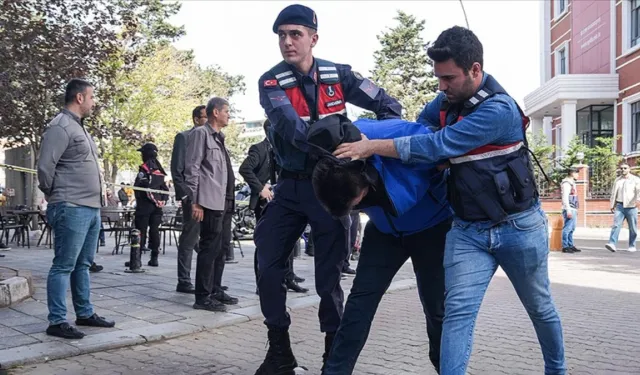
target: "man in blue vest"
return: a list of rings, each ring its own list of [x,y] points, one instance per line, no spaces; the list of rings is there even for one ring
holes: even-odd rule
[[[431,164],[403,164],[400,160],[373,156],[365,161],[360,160],[348,161],[330,155],[321,157],[314,170],[312,180],[315,193],[325,209],[334,216],[341,216],[353,209],[362,210],[371,218],[366,227],[358,267],[342,320],[322,375],[351,375],[361,350],[365,344],[378,305],[397,272],[407,260],[411,258],[425,315],[430,348],[429,356],[434,367],[439,370],[440,346],[444,313],[444,275],[443,260],[446,235],[451,226],[452,211],[446,199],[446,183],[444,173]],[[332,152],[339,143],[361,140],[360,131],[372,139],[391,139],[401,136],[433,133],[421,124],[398,120],[359,120],[354,124],[337,114],[313,124],[309,132],[309,142]]]
[[[273,32],[278,35],[280,49],[284,60],[268,71],[259,79],[260,102],[272,125],[268,137],[274,149],[276,162],[282,169],[273,199],[266,207],[254,233],[255,244],[259,248],[258,261],[261,276],[258,282],[261,307],[268,330],[269,347],[266,357],[256,374],[290,374],[297,365],[290,344],[289,334],[290,318],[286,310],[286,292],[283,281],[287,272],[286,261],[291,250],[303,232],[307,222],[311,225],[315,252],[316,290],[321,299],[319,309],[320,330],[325,333],[325,359],[343,313],[343,294],[340,284],[342,267],[349,248],[349,218],[336,219],[323,210],[314,195],[311,183],[312,163],[308,158],[306,141],[309,124],[334,113],[346,113],[346,102],[372,111],[380,118],[400,118],[401,105],[369,80],[351,70],[350,66],[313,58],[312,50],[318,41],[317,27],[319,22],[314,11],[302,5],[290,5],[280,12],[273,26]]]
[[[448,159],[450,164],[449,201],[455,213],[452,229],[447,236],[444,260],[446,293],[441,358],[441,373],[445,375],[465,375],[472,347],[472,338],[476,317],[486,290],[498,266],[507,274],[533,323],[543,354],[546,374],[566,374],[561,322],[551,297],[548,273],[548,227],[546,217],[540,206],[531,163],[526,145],[525,129],[529,122],[516,103],[492,77],[483,71],[483,45],[469,29],[454,27],[443,32],[428,50],[428,55],[434,62],[434,74],[438,77],[440,94],[428,104],[420,116],[420,121],[432,127],[441,127],[438,132],[396,138],[392,140],[364,140],[339,146],[335,153],[338,157],[365,158],[373,154],[401,159],[404,163],[431,163]]]

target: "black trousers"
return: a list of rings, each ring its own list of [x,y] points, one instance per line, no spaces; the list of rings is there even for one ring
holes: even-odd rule
[[[148,248],[153,251],[159,251],[160,241],[160,236],[159,227],[162,222],[162,208],[156,208],[152,213],[146,214],[140,214],[136,213],[135,218],[135,228],[140,231],[140,242],[141,248],[145,247],[147,243],[147,232],[149,232],[149,241]]]
[[[293,268],[294,255],[295,251],[293,251],[289,257],[287,263],[287,267],[288,271],[285,277],[287,281],[288,280],[292,280],[295,276]],[[256,219],[256,224],[262,216],[262,213],[267,203],[264,199],[260,199],[254,210],[254,212]],[[258,249],[256,246],[254,253],[254,272],[256,279],[256,286],[259,278],[258,259]]]
[[[366,342],[378,305],[399,269],[411,258],[417,283],[418,294],[422,304],[426,322],[426,329],[429,342],[429,357],[435,368],[439,369],[440,347],[444,314],[444,297],[445,293],[443,260],[446,235],[451,227],[451,220],[445,220],[435,226],[414,234],[400,237],[380,232],[370,220],[365,227],[361,253],[353,285],[345,306],[344,314],[338,330],[323,374],[330,375],[338,374],[343,375],[352,373],[358,357]]]
[[[225,215],[225,211],[221,210],[210,210],[205,208],[203,220],[200,224],[200,236],[199,247],[200,251],[197,255],[197,259],[195,283],[195,297],[197,302],[205,300],[210,295],[216,292],[214,279],[216,280],[221,279],[224,266],[224,254],[222,251],[223,231]],[[222,263],[217,261],[222,254]]]
[[[193,251],[199,252],[198,242],[200,233],[200,224],[193,219],[191,202],[189,200],[185,200],[182,207],[183,213],[182,230],[179,239],[177,262],[178,283],[184,285],[191,285],[191,268]]]

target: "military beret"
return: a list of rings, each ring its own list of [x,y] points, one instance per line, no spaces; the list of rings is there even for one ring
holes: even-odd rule
[[[317,30],[317,18],[315,12],[311,9],[305,6],[296,4],[287,7],[282,10],[274,23],[273,28],[274,33],[278,33],[278,27],[285,24],[302,25]]]

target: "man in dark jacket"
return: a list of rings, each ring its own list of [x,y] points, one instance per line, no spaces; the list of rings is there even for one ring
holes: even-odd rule
[[[146,244],[147,230],[149,230],[149,248],[151,251],[151,257],[147,265],[154,267],[158,267],[158,260],[160,241],[159,227],[162,221],[162,209],[169,197],[168,194],[154,193],[135,190],[136,205],[135,216],[135,226],[140,232],[140,245]],[[165,182],[166,173],[157,158],[157,147],[152,143],[147,143],[137,151],[141,152],[143,163],[139,168],[139,172],[133,186],[166,191],[168,192],[168,188]]]
[[[274,162],[272,147],[267,137],[264,140],[251,146],[248,151],[248,155],[239,168],[239,172],[251,189],[250,208],[254,210],[256,222],[261,218],[262,212],[266,205],[273,197],[273,192],[271,188],[271,183],[275,183],[276,179],[276,166]],[[288,289],[300,293],[306,293],[309,289],[301,287],[298,283],[306,281],[302,278],[296,276],[293,270],[293,264],[294,252],[291,252],[287,266],[289,271],[285,279],[285,284]],[[257,247],[254,256],[254,270],[257,284],[259,276],[257,257]],[[269,120],[266,120],[263,125],[266,135],[270,126]]]
[[[194,126],[190,129],[177,134],[174,141],[171,163],[171,172],[174,184],[176,196],[176,202],[181,202],[183,218],[182,225],[182,229],[179,240],[177,262],[178,284],[176,289],[178,292],[191,294],[195,293],[195,289],[191,281],[190,275],[193,251],[199,252],[198,243],[201,225],[192,218],[191,203],[188,198],[188,194],[184,176],[185,164],[185,159],[188,136],[193,129],[206,124],[207,118],[204,104],[194,108],[192,115],[192,119]]]

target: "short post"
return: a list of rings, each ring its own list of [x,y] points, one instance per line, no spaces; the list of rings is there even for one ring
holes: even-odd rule
[[[130,232],[130,260],[125,263],[125,267],[130,268],[123,272],[130,273],[141,273],[146,272],[140,267],[142,266],[141,259],[140,236],[140,230],[135,229]]]

